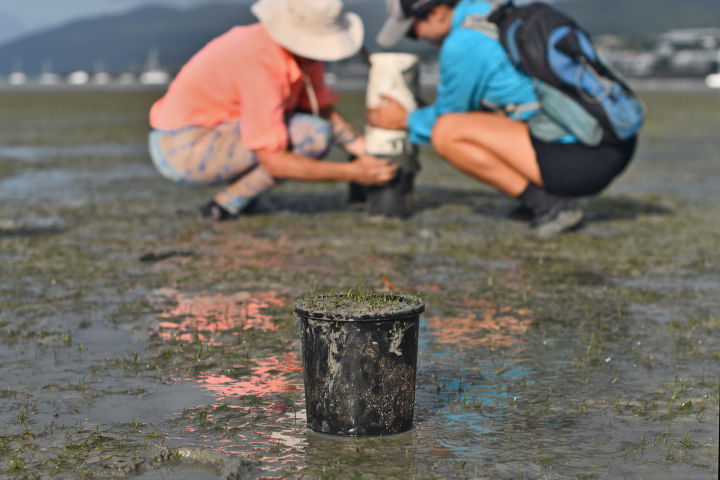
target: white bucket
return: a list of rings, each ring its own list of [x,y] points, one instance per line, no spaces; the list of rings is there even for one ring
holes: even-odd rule
[[[370,67],[366,98],[366,106],[371,107],[381,105],[385,101],[380,97],[384,94],[391,97],[398,101],[409,113],[418,107],[416,99],[419,93],[419,59],[416,55],[404,53],[375,53],[370,56]],[[381,156],[396,156],[410,153],[412,149],[405,130],[388,130],[365,125],[366,153]]]

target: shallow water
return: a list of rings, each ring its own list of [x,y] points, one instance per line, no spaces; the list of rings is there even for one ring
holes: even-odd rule
[[[601,197],[581,200],[589,221],[579,230],[545,244],[529,239],[524,221],[509,217],[515,202],[459,174],[425,150],[416,192],[417,213],[407,221],[368,218],[360,209],[346,208],[344,185],[286,183],[261,199],[258,213],[234,222],[215,224],[196,220],[194,207],[211,196],[213,188],[180,188],[157,176],[143,149],[148,106],[160,92],[3,93],[0,120],[0,436],[0,478],[229,478],[554,478],[717,479],[720,378],[720,162],[717,135],[718,92],[646,92],[649,117],[635,162]],[[391,286],[422,296],[427,308],[421,319],[414,430],[382,439],[340,439],[314,434],[306,430],[299,335],[292,317],[292,303],[312,286],[348,288],[363,284],[382,289]],[[363,96],[348,94],[340,106],[360,123]]]
[[[131,157],[145,154],[147,149],[146,144],[110,144],[97,144],[65,146],[39,146],[29,145],[7,146],[0,146],[0,159],[20,160],[28,162],[37,162],[48,159],[52,160],[62,157],[85,157],[92,156],[115,157]]]

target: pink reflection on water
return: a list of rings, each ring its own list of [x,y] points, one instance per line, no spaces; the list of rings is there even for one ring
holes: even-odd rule
[[[158,315],[159,319],[172,319],[181,321],[160,321],[157,326],[158,335],[165,340],[176,339],[186,341],[209,341],[214,344],[219,343],[211,341],[214,334],[231,330],[255,328],[265,330],[277,330],[278,326],[272,322],[272,317],[262,311],[272,306],[283,306],[287,303],[275,291],[259,292],[237,292],[233,294],[214,294],[208,295],[184,293],[170,288],[156,291],[161,296],[173,299],[176,303],[175,307]]]
[[[220,445],[212,445],[218,438],[188,425],[187,430],[198,438],[198,443],[226,454],[246,454],[250,450],[265,450],[270,444],[260,437],[254,441],[240,433],[245,429],[253,428],[257,419],[267,418],[269,422],[280,422],[280,418],[298,417],[293,402],[276,397],[283,392],[296,392],[292,396],[302,393],[302,366],[298,355],[293,352],[273,353],[262,350],[238,365],[227,365],[228,369],[203,372],[188,379],[210,392],[216,399],[215,408],[220,407],[236,409],[238,415],[224,413],[215,420],[216,413],[207,413],[207,419],[215,422],[213,428],[225,429],[233,439],[221,440]],[[173,289],[164,289],[156,292],[161,298],[173,300],[174,305],[159,315],[159,321],[156,331],[160,338],[182,340],[190,342],[200,340],[215,345],[228,345],[229,335],[243,335],[244,330],[252,328],[274,331],[279,329],[265,310],[272,307],[284,307],[289,302],[274,291],[260,292],[239,292],[228,295],[217,294],[205,295],[183,293]],[[266,400],[258,402],[257,398],[247,401],[241,397],[260,397]],[[230,369],[241,373],[232,377],[226,374]],[[245,416],[250,413],[254,419],[250,423]],[[296,428],[294,420],[291,428]]]
[[[436,316],[425,318],[436,343],[453,345],[459,347],[487,344],[491,346],[510,346],[519,342],[533,320],[532,311],[525,309],[513,309],[509,307],[499,307],[485,300],[473,300],[464,302],[458,306],[464,311],[455,317]]]
[[[300,389],[299,385],[288,380],[287,375],[293,373],[302,371],[302,366],[295,353],[291,352],[285,354],[273,356],[256,361],[256,365],[251,368],[252,375],[239,379],[235,379],[219,374],[202,374],[197,381],[206,388],[222,397],[236,396],[259,395],[263,396],[288,391],[294,391]]]

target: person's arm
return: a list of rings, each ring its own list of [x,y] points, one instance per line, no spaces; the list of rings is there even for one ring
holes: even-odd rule
[[[268,174],[275,178],[314,181],[353,181],[366,185],[373,185],[386,183],[394,177],[397,167],[388,160],[380,159],[362,153],[354,162],[340,163],[318,160],[287,151],[287,132],[284,121],[284,98],[282,88],[261,64],[259,68],[253,70],[254,75],[250,78],[241,79],[238,85],[241,90],[242,106],[242,142],[255,153],[259,163]],[[330,108],[329,98],[323,97],[321,107]]]
[[[493,40],[476,32],[465,30],[453,32],[442,48],[439,59],[440,80],[435,101],[430,105],[416,110],[408,115],[407,120],[410,142],[415,143],[429,143],[432,130],[438,117],[446,113],[455,113],[475,111],[480,107],[479,102],[485,95],[489,81],[496,67],[493,63],[488,50],[494,48]]]
[[[384,97],[386,103],[378,107],[368,109],[366,116],[368,123],[379,128],[398,129],[408,129],[410,143],[429,143],[432,130],[438,117],[445,113],[474,111],[479,107],[478,103],[486,91],[488,82],[494,69],[486,50],[492,47],[492,40],[481,37],[474,32],[460,31],[447,38],[441,50],[439,59],[440,77],[436,98],[433,104],[418,109],[408,114],[398,102],[388,97]]]
[[[334,143],[341,148],[352,155],[359,156],[365,154],[365,145],[364,136],[341,114],[332,108],[322,110],[321,115],[329,121],[332,129]]]
[[[386,159],[382,159],[363,154],[359,155],[353,162],[341,163],[317,160],[283,150],[257,150],[255,153],[260,164],[267,173],[275,178],[311,181],[352,181],[365,185],[378,185],[386,183],[396,175],[397,166]]]
[[[308,72],[317,98],[320,109],[320,115],[330,123],[332,130],[334,143],[339,147],[354,156],[358,156],[364,154],[365,144],[363,135],[349,122],[344,117],[344,116],[335,110],[334,106],[339,99],[339,94],[324,83],[324,66],[322,62],[314,61],[309,61],[304,64],[304,69]],[[310,104],[304,105],[307,99],[303,96],[301,102],[301,107],[307,108]]]

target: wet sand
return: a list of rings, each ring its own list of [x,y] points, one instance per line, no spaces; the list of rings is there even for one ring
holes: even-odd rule
[[[545,243],[530,238],[525,221],[510,215],[517,203],[453,170],[426,149],[422,151],[423,169],[417,180],[415,216],[407,220],[369,218],[362,209],[346,206],[346,185],[285,183],[261,199],[256,213],[228,223],[201,222],[194,212],[216,189],[179,187],[158,176],[146,154],[147,112],[158,91],[0,92],[0,376],[0,478],[138,478],[142,479],[333,478],[563,478],[717,479],[720,379],[720,143],[717,136],[720,91],[645,91],[649,117],[635,160],[619,180],[599,197],[580,200],[588,219],[579,230]],[[343,289],[363,284],[383,290],[390,285],[421,296],[427,308],[421,317],[414,431],[394,438],[345,440],[316,436],[305,429],[301,349],[291,304],[311,286]],[[339,107],[362,123],[362,95],[347,93]]]

